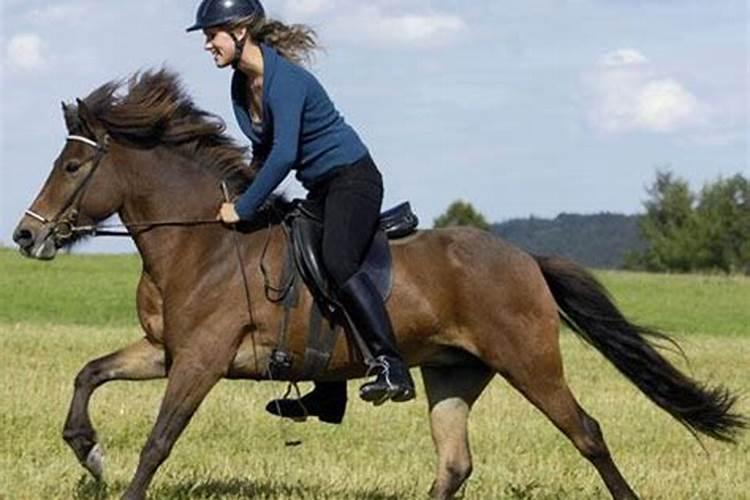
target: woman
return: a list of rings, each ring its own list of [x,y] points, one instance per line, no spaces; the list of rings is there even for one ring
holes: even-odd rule
[[[287,26],[267,18],[259,0],[203,0],[198,9],[196,24],[187,31],[202,30],[206,36],[205,50],[212,52],[217,68],[233,67],[232,96],[235,114],[241,128],[252,142],[254,163],[261,165],[258,175],[247,191],[234,203],[225,203],[218,216],[228,225],[250,218],[292,169],[296,169],[296,176],[309,191],[308,197],[321,207],[324,223],[322,250],[323,262],[335,286],[338,298],[375,357],[376,378],[359,389],[362,399],[378,404],[388,400],[407,401],[414,397],[413,381],[397,349],[390,320],[382,299],[371,281],[358,269],[377,227],[383,196],[382,178],[360,138],[339,114],[323,88],[313,75],[301,66],[317,46],[314,31],[302,25]],[[302,399],[309,413],[325,421],[340,422],[346,398],[346,383],[317,384],[314,391]],[[286,400],[281,400],[282,416],[300,416],[301,407]],[[268,410],[275,414],[276,404],[268,404]]]

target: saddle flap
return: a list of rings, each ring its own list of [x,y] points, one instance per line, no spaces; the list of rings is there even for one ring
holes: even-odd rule
[[[332,292],[332,286],[321,257],[323,227],[321,223],[303,214],[292,219],[291,229],[293,252],[300,274],[316,300],[326,305],[337,304]],[[382,230],[378,230],[375,235],[361,266],[361,270],[369,275],[384,300],[388,299],[392,286],[392,279],[391,274],[392,260],[388,238]]]
[[[292,219],[291,226],[291,244],[293,248],[294,259],[301,276],[318,303],[325,304],[333,302],[330,283],[326,273],[320,256],[322,244],[322,227],[321,223],[303,214]]]

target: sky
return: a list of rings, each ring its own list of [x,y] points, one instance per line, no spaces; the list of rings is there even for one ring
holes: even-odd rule
[[[750,68],[747,0],[340,0],[265,0],[268,14],[287,23],[305,23],[315,28],[325,49],[311,66],[346,119],[363,138],[384,175],[387,206],[409,199],[426,228],[456,199],[469,200],[491,223],[526,216],[553,217],[560,213],[639,212],[657,168],[669,168],[697,189],[718,177],[750,173],[748,153]],[[0,43],[0,243],[10,245],[13,228],[42,185],[66,136],[59,102],[83,97],[102,83],[162,64],[178,72],[198,105],[224,118],[233,137],[246,142],[233,120],[229,96],[230,70],[217,70],[202,48],[202,35],[184,33],[194,19],[197,0],[2,0]],[[128,251],[133,247],[122,241],[100,239],[86,244],[86,251]],[[280,188],[295,197],[305,192],[290,178]]]

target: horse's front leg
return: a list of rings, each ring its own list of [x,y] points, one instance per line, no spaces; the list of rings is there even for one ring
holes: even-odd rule
[[[155,425],[140,455],[139,463],[134,477],[123,497],[129,500],[140,500],[145,498],[146,492],[158,468],[168,457],[174,444],[207,394],[221,378],[225,376],[236,351],[236,346],[232,351],[215,337],[207,336],[212,342],[208,345],[194,345],[188,350],[184,350],[175,355],[168,376],[168,383]]]
[[[97,437],[89,416],[89,401],[95,389],[105,383],[114,380],[147,380],[165,377],[164,351],[145,338],[125,348],[90,362],[80,371],[75,380],[75,389],[62,436],[75,453],[80,463],[97,479],[101,479],[103,474],[103,451],[97,443]]]

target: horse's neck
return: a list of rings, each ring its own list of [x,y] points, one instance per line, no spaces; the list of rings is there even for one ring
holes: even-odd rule
[[[123,180],[124,188],[123,205],[119,215],[125,224],[138,224],[143,222],[178,221],[203,221],[215,219],[222,199],[220,181],[198,168],[185,164],[186,160],[167,150],[157,148],[149,151],[133,150]],[[131,230],[137,247],[144,261],[145,268],[153,273],[159,274],[176,265],[189,266],[189,262],[183,261],[187,247],[195,249],[197,245],[218,244],[216,232],[220,230],[219,226],[202,225],[189,227],[176,225],[159,227],[142,230],[136,227]]]

